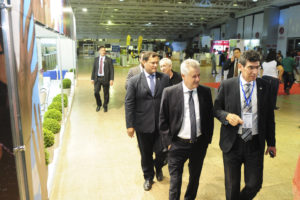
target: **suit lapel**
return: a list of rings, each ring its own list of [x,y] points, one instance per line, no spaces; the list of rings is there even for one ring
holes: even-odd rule
[[[177,98],[178,99],[174,100],[178,102],[175,104],[179,105],[178,108],[179,116],[181,116],[180,121],[178,124],[180,124],[181,127],[183,119],[184,102],[184,97],[182,83],[181,83],[179,84],[178,85]]]
[[[234,98],[232,99],[237,100],[236,105],[236,110],[239,116],[241,115],[241,102],[240,98],[241,100],[240,95],[240,79],[239,76],[236,80],[236,83],[234,84],[232,90],[233,88],[234,94]]]
[[[147,78],[144,73],[141,73],[141,82],[143,86],[150,96],[152,96],[151,90],[150,89],[148,85]]]
[[[205,105],[204,106],[204,101],[203,96],[202,96],[200,91],[200,87],[198,85],[197,90],[197,92],[199,104],[199,107],[200,119],[202,122],[203,118],[204,115],[203,114],[203,110],[205,109],[203,109]],[[200,123],[201,125],[201,122]]]
[[[161,77],[161,74],[157,72],[156,73],[156,77],[155,90],[154,95],[155,97],[159,89],[160,83],[161,79],[160,81]]]
[[[261,85],[261,81],[260,79],[256,79],[257,87],[257,114],[259,117],[259,113],[262,109],[263,110],[260,106],[262,105],[263,99],[264,88],[262,84]]]

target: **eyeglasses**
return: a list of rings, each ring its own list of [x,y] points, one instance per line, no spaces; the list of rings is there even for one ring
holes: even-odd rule
[[[246,68],[249,70],[253,71],[254,70],[260,70],[261,68],[261,66],[247,66]]]

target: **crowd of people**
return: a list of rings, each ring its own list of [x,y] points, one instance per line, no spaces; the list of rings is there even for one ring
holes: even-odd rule
[[[142,52],[139,57],[139,65],[130,69],[126,81],[125,113],[127,133],[130,138],[136,135],[141,157],[141,167],[145,181],[143,185],[145,191],[151,190],[155,176],[157,181],[162,181],[164,177],[162,169],[168,163],[170,179],[169,196],[170,200],[180,199],[184,163],[189,159],[189,182],[185,195],[185,199],[195,199],[197,194],[201,172],[208,146],[211,142],[214,128],[214,116],[221,122],[220,139],[220,147],[223,153],[223,158],[225,178],[225,191],[227,200],[253,199],[262,187],[264,154],[268,154],[272,157],[276,157],[276,150],[274,110],[278,109],[276,101],[279,82],[283,79],[287,86],[285,89],[291,88],[290,73],[294,69],[295,64],[289,55],[285,58],[271,50],[262,63],[262,56],[258,51],[250,50],[243,53],[236,47],[233,51],[233,56],[225,61],[223,68],[229,71],[226,80],[222,81],[213,104],[210,88],[199,84],[200,78],[200,65],[198,61],[193,59],[185,59],[180,66],[180,74],[172,70],[172,61],[168,58],[160,58],[160,54],[150,51]],[[113,84],[114,73],[111,59],[105,56],[105,47],[100,47],[100,56],[95,59],[92,75],[97,106],[96,111],[100,110],[102,103],[99,97],[99,91],[103,85],[104,91],[104,111],[107,112],[107,106],[109,99],[109,86]],[[241,168],[244,164],[245,187],[240,190],[241,174]],[[156,71],[160,66],[161,72]],[[260,75],[262,66],[263,71]]]

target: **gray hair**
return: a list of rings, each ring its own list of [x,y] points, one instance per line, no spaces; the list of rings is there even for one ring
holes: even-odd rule
[[[164,58],[160,60],[159,65],[161,66],[165,64],[171,65],[172,67],[172,61],[168,58]]]
[[[191,67],[192,68],[201,70],[200,69],[200,65],[198,61],[193,59],[186,59],[188,60],[184,60],[181,65],[180,67],[181,73],[182,74],[187,75],[189,72]]]

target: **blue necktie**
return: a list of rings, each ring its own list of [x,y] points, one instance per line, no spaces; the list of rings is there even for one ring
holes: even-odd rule
[[[150,88],[152,95],[153,97],[154,95],[155,88],[155,84],[154,80],[155,76],[156,75],[153,74],[149,75],[150,81]]]

